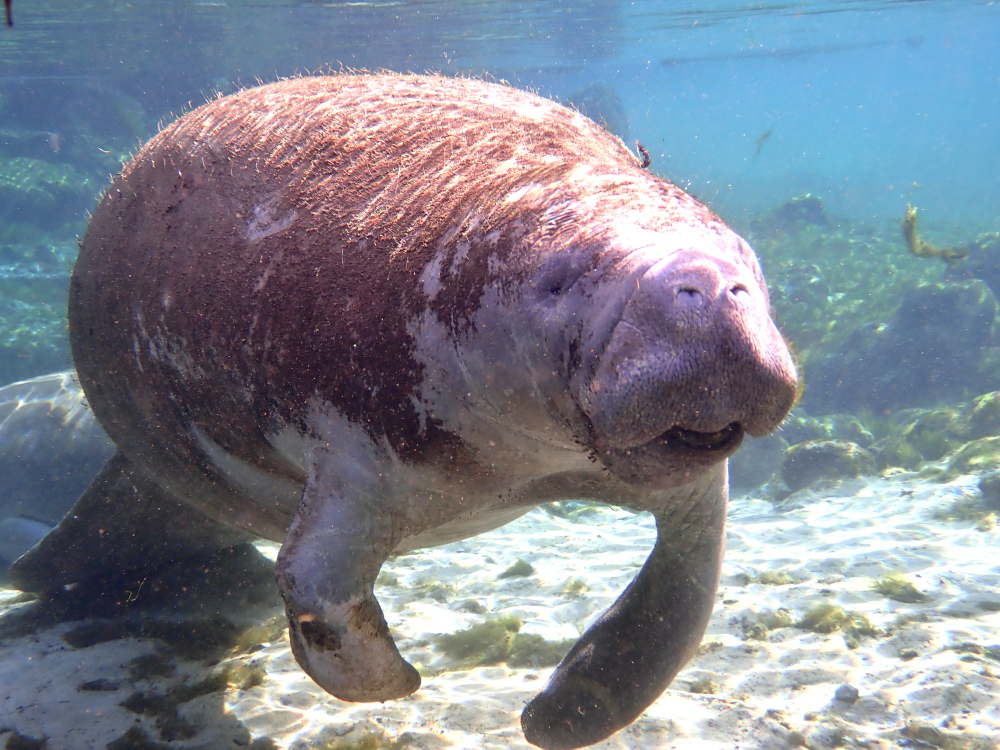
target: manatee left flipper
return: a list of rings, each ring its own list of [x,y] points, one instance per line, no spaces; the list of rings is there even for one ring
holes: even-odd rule
[[[661,694],[696,651],[710,619],[720,575],[724,546],[724,529],[728,492],[725,465],[718,468],[707,491],[703,487],[689,496],[672,498],[669,507],[653,512],[657,523],[657,541],[643,568],[617,601],[587,630],[556,669],[545,689],[527,705],[520,720],[527,741],[546,750],[569,750],[595,744],[633,722]]]
[[[34,547],[15,561],[9,569],[10,580],[18,589],[43,594],[55,594],[72,584],[98,583],[103,586],[137,587],[141,581],[174,562],[252,540],[247,534],[224,526],[208,518],[194,508],[173,498],[134,466],[119,450],[112,457],[63,520]]]

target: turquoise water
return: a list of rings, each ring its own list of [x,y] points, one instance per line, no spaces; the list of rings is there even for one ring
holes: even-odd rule
[[[788,502],[802,528],[820,523],[802,508],[813,500],[837,510],[837,486],[868,512],[874,502],[916,494],[924,503],[908,522],[929,538],[934,523],[967,523],[962,550],[986,546],[981,559],[994,554],[1000,494],[1000,2],[592,2],[129,2],[13,0],[13,28],[0,28],[0,385],[71,368],[64,306],[78,241],[109,177],[161,126],[212,97],[279,78],[319,72],[386,70],[490,78],[580,107],[635,149],[637,140],[651,157],[650,170],[696,195],[754,244],[767,276],[775,317],[796,356],[804,385],[801,399],[778,435],[750,443],[731,461],[735,495],[748,498],[737,509],[752,530],[737,549],[747,571],[723,577],[728,597],[743,597],[739,574],[751,581],[766,567],[767,534],[754,535]],[[0,399],[0,458],[19,481],[0,482],[6,493],[53,492],[44,482],[50,462],[32,455],[30,488],[25,461],[18,465],[5,409],[29,391],[10,391]],[[953,263],[911,254],[900,226],[909,203],[917,208],[919,237],[959,255]],[[533,527],[555,536],[592,506],[565,504]],[[777,562],[824,592],[835,564]],[[997,573],[980,570],[967,598],[998,609]],[[990,622],[974,632],[988,673],[1000,627]],[[67,495],[75,496],[88,480],[54,461]],[[53,430],[48,406],[16,430]],[[433,601],[450,607],[461,580],[434,588]],[[89,432],[88,458],[99,464],[111,446]],[[772,606],[805,609],[816,601],[810,589]],[[394,595],[406,600],[414,591],[404,559]],[[948,541],[934,546],[935,574],[947,575]],[[415,652],[433,650],[415,625],[405,644]],[[863,573],[874,580],[896,567],[888,558]],[[942,727],[957,707],[918,717]],[[956,617],[939,599],[928,617]],[[882,636],[892,633],[890,611],[879,611]],[[58,380],[58,396],[30,396],[38,403],[65,397],[66,382]],[[742,618],[764,617],[764,608],[747,603]],[[559,642],[568,635],[553,625],[545,637]],[[837,600],[851,604],[864,597],[852,589]],[[723,643],[726,629],[717,621],[709,631]],[[50,508],[31,523],[55,524]],[[909,575],[923,568],[908,561],[897,566]],[[927,733],[899,743],[937,742]],[[7,729],[0,693],[0,738]],[[849,484],[878,476],[871,487]],[[64,458],[79,470],[82,455]],[[995,719],[997,706],[977,709]],[[771,747],[758,737],[749,747]]]

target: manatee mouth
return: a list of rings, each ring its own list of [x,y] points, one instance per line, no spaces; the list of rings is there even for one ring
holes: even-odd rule
[[[701,451],[726,451],[733,447],[734,443],[739,443],[743,436],[743,428],[734,421],[722,429],[714,432],[701,432],[687,429],[677,426],[672,427],[653,440],[655,442],[668,448],[683,448]]]

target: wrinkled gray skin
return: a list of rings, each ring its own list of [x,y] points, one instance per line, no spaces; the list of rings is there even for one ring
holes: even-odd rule
[[[501,526],[543,502],[584,497],[653,513],[659,538],[645,566],[615,604],[586,631],[521,717],[527,740],[549,750],[591,745],[630,723],[660,694],[695,651],[710,617],[722,559],[727,492],[726,462],[745,432],[762,436],[777,427],[795,399],[796,369],[771,319],[761,270],[749,246],[695,200],[644,170],[622,143],[577,113],[508,87],[466,80],[384,74],[285,81],[220,99],[180,119],[151,141],[111,186],[86,233],[70,290],[70,327],[74,358],[89,402],[120,450],[63,525],[11,568],[24,588],[50,589],[107,570],[202,546],[234,543],[233,530],[283,541],[276,572],[296,660],[325,690],[346,701],[383,701],[412,694],[421,678],[396,650],[372,588],[386,557],[467,537]],[[145,528],[156,528],[156,542],[135,546]],[[116,524],[130,527],[110,540],[107,529]]]
[[[7,566],[39,541],[63,518],[113,453],[114,446],[97,421],[85,400],[74,372],[61,372],[11,384],[0,388],[0,575]]]

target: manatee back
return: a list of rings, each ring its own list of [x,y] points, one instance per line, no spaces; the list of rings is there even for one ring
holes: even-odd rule
[[[69,313],[71,345],[83,387],[99,419],[128,458],[176,496],[193,503],[215,519],[273,539],[281,539],[296,508],[305,473],[296,457],[273,449],[271,437],[287,429],[305,435],[307,410],[317,399],[390,446],[404,462],[461,463],[462,439],[419,415],[414,405],[424,373],[413,354],[412,321],[429,307],[457,335],[471,323],[485,289],[499,276],[528,265],[523,258],[575,243],[598,245],[625,213],[649,231],[678,222],[720,224],[716,216],[676,188],[644,171],[622,143],[579,113],[506,86],[462,79],[384,74],[295,79],[252,89],[208,103],[167,127],[141,150],[109,188],[91,222],[71,282]],[[438,253],[443,257],[436,289],[424,283],[420,274]],[[255,499],[232,483],[237,475],[259,490]]]

